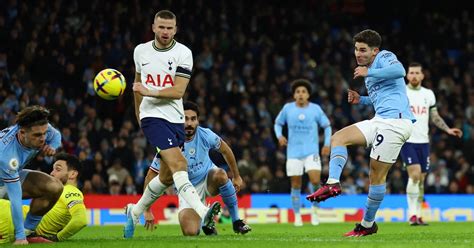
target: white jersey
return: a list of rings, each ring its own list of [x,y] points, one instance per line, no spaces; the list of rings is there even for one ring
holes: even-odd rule
[[[193,59],[191,50],[184,45],[174,40],[169,48],[163,49],[156,48],[154,40],[140,44],[134,49],[134,59],[136,72],[141,74],[141,81],[143,85],[149,89],[158,90],[174,86],[175,77],[181,77],[190,78],[193,65]],[[153,97],[143,97],[140,107],[140,119],[148,117],[161,118],[173,123],[184,123],[184,112],[182,99],[161,99]]]
[[[411,109],[417,120],[414,124],[414,128],[411,135],[407,142],[412,143],[429,143],[429,135],[428,137],[429,129],[429,121],[430,109],[436,106],[436,99],[433,91],[424,87],[420,87],[420,89],[412,89],[407,84],[407,94],[409,101]]]

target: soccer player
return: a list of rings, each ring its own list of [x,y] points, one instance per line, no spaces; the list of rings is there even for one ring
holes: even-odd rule
[[[406,166],[409,178],[406,189],[407,197],[409,220],[410,225],[428,225],[422,220],[421,211],[424,195],[424,180],[429,170],[430,166],[429,162],[430,152],[428,132],[429,132],[429,121],[430,117],[434,124],[439,128],[450,135],[458,137],[462,137],[462,131],[457,128],[450,128],[439,114],[436,107],[436,99],[433,91],[421,86],[422,81],[424,77],[421,64],[414,62],[409,65],[407,76],[408,83],[406,87],[409,101],[411,109],[417,120],[410,138],[403,146],[401,150],[401,156],[403,161]]]
[[[15,233],[15,239],[14,244],[28,244],[26,236],[32,234],[43,217],[55,204],[63,191],[63,186],[60,181],[42,172],[23,169],[26,165],[40,153],[46,156],[54,156],[57,148],[61,145],[61,136],[58,130],[52,127],[48,122],[49,110],[37,105],[24,108],[17,116],[16,124],[0,131],[0,199],[8,197],[11,203],[11,213],[13,221]],[[30,206],[30,210],[23,222],[22,212],[22,196],[25,198],[32,198]]]
[[[190,49],[173,39],[177,31],[176,16],[171,11],[161,10],[155,16],[152,28],[155,35],[154,40],[140,44],[134,49],[134,59],[136,72],[133,87],[135,102],[135,110],[138,121],[147,139],[155,148],[162,164],[159,176],[151,180],[137,204],[128,204],[126,208],[127,222],[124,229],[124,238],[133,238],[135,227],[139,220],[139,216],[174,182],[180,196],[195,210],[205,226],[214,226],[214,217],[220,210],[220,205],[217,201],[208,207],[201,202],[196,190],[189,180],[187,170],[187,163],[180,149],[184,142],[184,113],[182,99],[191,76],[193,64],[193,57]]]
[[[319,105],[308,101],[311,94],[311,86],[310,82],[304,79],[298,79],[292,82],[291,87],[295,101],[285,104],[275,120],[274,129],[277,138],[281,146],[287,146],[287,159],[286,166],[287,176],[291,178],[291,196],[292,204],[295,215],[295,226],[303,226],[300,210],[301,203],[300,200],[301,196],[302,176],[305,171],[308,174],[310,182],[314,189],[318,188],[320,183],[321,167],[321,160],[319,154],[319,140],[318,127],[324,128],[324,145],[321,152],[322,156],[329,156],[329,151],[330,139],[332,132],[329,120]],[[317,213],[318,202],[313,202],[313,209],[311,221],[314,226],[319,224]],[[282,128],[286,123],[288,127],[288,140],[282,133]]]
[[[222,140],[219,136],[209,129],[205,128],[199,126],[199,112],[198,107],[195,103],[189,102],[184,103],[186,141],[184,145],[184,153],[188,163],[188,172],[190,180],[198,192],[202,202],[205,203],[206,196],[215,196],[220,194],[224,202],[228,208],[233,222],[233,229],[235,233],[246,234],[252,228],[239,218],[236,192],[240,190],[242,181],[233,152],[226,142]],[[201,227],[200,218],[187,202],[179,195],[179,220],[183,235],[190,236],[198,235]],[[216,166],[211,160],[208,153],[212,149],[219,151],[223,156],[233,174],[232,182],[229,178],[225,170]],[[149,168],[149,176],[153,177],[159,174],[160,168],[160,162],[156,157]],[[203,230],[206,235],[213,235],[218,234],[214,226],[210,227],[202,226]],[[146,227],[153,231],[153,219]],[[147,215],[152,216],[148,208]]]
[[[392,52],[385,50],[379,51],[382,40],[381,36],[374,30],[367,29],[355,35],[353,39],[355,47],[355,55],[358,65],[354,71],[354,78],[363,77],[369,96],[360,96],[356,91],[348,90],[348,102],[352,104],[362,104],[373,105],[375,109],[375,117],[369,120],[362,121],[341,129],[332,136],[329,175],[327,183],[314,193],[307,196],[307,200],[319,202],[341,194],[340,176],[347,159],[347,145],[363,145],[371,148],[370,158],[369,189],[365,212],[362,222],[357,224],[355,229],[345,234],[345,236],[364,236],[376,233],[378,229],[377,225],[374,221],[376,213],[384,197],[386,189],[386,176],[392,164],[396,161],[402,146],[410,136],[413,128],[413,124],[416,120],[410,109],[404,80],[405,72],[404,68]]]
[[[87,225],[86,210],[83,200],[82,192],[77,187],[77,180],[83,167],[77,157],[64,153],[60,153],[55,156],[56,161],[53,166],[52,176],[60,180],[65,187],[59,199],[54,206],[42,219],[35,231],[35,235],[46,238],[51,241],[63,241],[69,238],[78,232]],[[1,209],[8,209],[0,215],[1,219],[7,221],[0,223],[0,243],[5,242],[11,242],[14,238],[14,230],[10,228],[14,225],[12,225],[11,211],[9,211],[10,206],[10,202],[5,200],[0,200]],[[29,206],[23,206],[24,210],[24,216],[29,211]]]

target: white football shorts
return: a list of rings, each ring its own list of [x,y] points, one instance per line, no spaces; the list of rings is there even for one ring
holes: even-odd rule
[[[356,123],[355,124],[363,134],[365,136],[367,147],[372,147],[370,157],[378,161],[392,164],[396,162],[402,146],[409,138],[413,129],[413,121],[406,119],[385,119],[378,117],[374,117],[374,118]]]
[[[288,177],[293,176],[302,176],[303,174],[303,168],[306,173],[311,170],[317,170],[321,171],[321,165],[320,156],[317,154],[313,154],[301,159],[288,159],[286,163],[286,167],[287,175]]]

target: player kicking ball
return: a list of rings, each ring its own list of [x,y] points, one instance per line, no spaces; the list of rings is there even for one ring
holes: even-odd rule
[[[375,216],[378,209],[383,200],[386,190],[386,178],[390,168],[396,161],[402,146],[409,138],[413,129],[413,124],[416,120],[410,109],[404,78],[405,74],[405,69],[392,52],[384,50],[380,51],[380,47],[382,40],[381,36],[374,30],[367,29],[355,35],[353,39],[355,48],[355,55],[358,66],[354,71],[354,78],[364,78],[365,83],[369,96],[360,96],[356,91],[348,90],[348,102],[352,104],[358,104],[373,105],[375,109],[375,117],[370,120],[362,121],[341,129],[331,137],[331,148],[329,176],[326,184],[314,193],[307,196],[307,200],[320,202],[341,194],[340,176],[347,161],[347,145],[360,145],[371,147],[370,160],[370,170],[369,174],[370,182],[364,217],[360,224],[356,224],[355,229],[345,234],[345,236],[357,237],[370,235],[378,232],[378,227],[375,221]]]

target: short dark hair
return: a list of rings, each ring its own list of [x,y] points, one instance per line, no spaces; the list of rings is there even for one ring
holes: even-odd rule
[[[409,67],[421,67],[423,70],[423,65],[422,67],[421,63],[417,62],[411,62],[409,65]]]
[[[191,110],[195,112],[196,112],[197,117],[199,117],[199,108],[197,104],[193,102],[189,101],[186,101],[184,104],[184,110]]]
[[[357,41],[358,42],[366,43],[369,47],[373,47],[380,48],[382,41],[382,39],[379,33],[375,31],[370,29],[366,29],[356,34],[353,38],[354,45]]]
[[[50,111],[43,107],[38,105],[32,105],[34,106],[29,106],[20,111],[17,115],[17,119],[16,122],[20,128],[29,128],[33,126],[45,125],[45,124],[49,123],[48,118],[50,114]]]
[[[312,87],[310,81],[305,79],[297,79],[291,82],[291,86],[292,94],[294,94],[297,88],[301,86],[305,87],[310,95],[312,94]]]
[[[155,15],[155,19],[159,18],[157,17],[164,19],[176,19],[176,15],[172,12],[168,10],[162,10],[158,11]]]
[[[66,161],[66,164],[68,168],[68,171],[72,170],[76,170],[78,173],[78,179],[80,175],[81,175],[83,167],[82,164],[76,156],[63,152],[62,152],[55,155],[55,161],[62,160]]]

